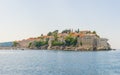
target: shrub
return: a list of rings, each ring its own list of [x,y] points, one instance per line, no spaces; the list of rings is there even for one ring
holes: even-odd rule
[[[47,44],[47,42],[41,41],[35,41],[34,43],[35,47],[39,48],[39,47]]]
[[[13,43],[13,47],[17,47],[17,46],[19,43],[15,41]]]
[[[97,34],[96,31],[91,32],[94,34]]]
[[[81,41],[80,43],[81,47],[83,44]]]
[[[77,38],[74,38],[70,36],[68,36],[65,38],[66,46],[74,45],[74,47],[77,43]]]
[[[64,42],[54,41],[56,40],[52,41],[52,45],[55,46],[60,46],[64,45]]]
[[[69,29],[65,29],[67,30],[63,30],[62,33],[70,33],[72,31]]]
[[[30,42],[28,46],[28,48],[30,48],[32,44],[32,42]]]
[[[51,36],[52,34],[52,32],[49,32],[47,35],[47,36]]]

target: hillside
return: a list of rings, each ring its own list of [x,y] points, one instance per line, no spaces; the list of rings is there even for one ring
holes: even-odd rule
[[[56,30],[52,32],[50,32],[46,35],[41,34],[41,36],[34,38],[25,39],[20,41],[15,41],[14,44],[15,47],[23,48],[38,49],[53,50],[110,50],[111,48],[108,42],[107,43],[108,39],[104,38],[102,38],[94,31],[79,31],[79,29],[75,31],[71,30],[63,30],[63,31],[59,33],[59,32],[60,31]]]
[[[2,42],[1,44],[0,42],[0,47],[12,47],[13,46],[13,42]]]

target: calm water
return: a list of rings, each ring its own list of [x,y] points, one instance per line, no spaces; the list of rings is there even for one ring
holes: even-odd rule
[[[24,51],[20,50],[1,50],[0,53],[0,75],[120,75],[120,52],[119,50],[115,51],[107,51],[89,52],[71,51],[59,51],[41,50],[28,50]]]

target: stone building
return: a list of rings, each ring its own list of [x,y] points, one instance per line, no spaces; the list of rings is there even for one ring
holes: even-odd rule
[[[84,35],[84,36],[80,38],[80,43],[84,49],[86,49],[91,50],[96,49],[97,45],[97,40],[96,42],[97,37],[95,35],[91,34],[88,34]]]
[[[109,44],[108,41],[107,43],[108,39],[102,38],[97,37],[95,34],[85,34],[84,36],[80,37],[78,37],[77,42],[77,46],[81,47],[81,49],[92,50],[100,50],[103,49],[101,50],[106,49],[111,49]]]

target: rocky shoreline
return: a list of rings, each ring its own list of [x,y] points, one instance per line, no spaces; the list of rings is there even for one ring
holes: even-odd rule
[[[67,47],[61,46],[53,46],[50,48],[46,47],[42,46],[44,47],[36,48],[31,48],[29,49],[36,50],[59,50],[72,51],[100,51],[107,50],[105,51],[109,50],[108,51],[113,49],[102,49],[104,48],[98,49],[86,48],[80,47],[68,46]],[[23,47],[23,49],[24,49],[24,48]]]

